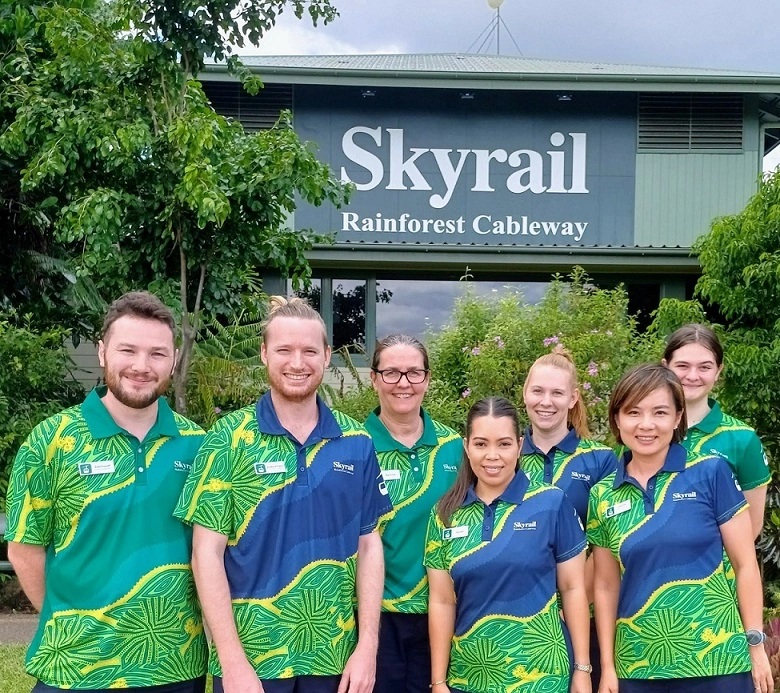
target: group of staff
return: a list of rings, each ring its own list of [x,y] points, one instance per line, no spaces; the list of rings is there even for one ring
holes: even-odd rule
[[[689,325],[672,335],[662,363],[639,366],[622,376],[609,403],[609,420],[620,454],[591,439],[574,363],[562,346],[536,360],[527,376],[522,397],[530,426],[522,433],[516,406],[501,397],[482,398],[468,412],[465,436],[431,419],[421,405],[431,379],[427,350],[415,337],[394,334],[377,343],[370,374],[380,405],[362,424],[328,407],[316,394],[331,356],[325,326],[319,314],[300,299],[272,298],[260,348],[271,388],[257,403],[222,416],[208,433],[168,408],[164,398],[176,361],[174,317],[159,299],[145,291],[117,298],[107,313],[98,352],[106,381],[82,402],[40,423],[21,446],[12,470],[7,501],[9,557],[41,620],[25,661],[37,693],[65,690],[204,693],[207,667],[216,693],[551,693],[705,691],[712,693],[771,692],[772,682],[762,634],[762,592],[753,542],[761,527],[769,471],[757,434],[707,398],[722,369],[722,351],[712,331]]]
[[[709,395],[723,368],[723,352],[715,334],[707,327],[689,324],[671,335],[661,363],[640,365],[619,379],[609,403],[609,424],[620,454],[591,439],[572,356],[560,346],[535,361],[522,391],[529,427],[521,434],[517,409],[504,398],[492,397],[475,402],[468,413],[461,466],[452,484],[455,433],[431,420],[421,405],[431,377],[425,347],[413,337],[395,335],[380,341],[371,367],[380,405],[367,421],[395,509],[383,522],[387,577],[380,633],[376,692],[433,690],[439,693],[495,693],[500,691],[634,693],[688,692],[731,693],[774,690],[762,632],[762,589],[753,542],[762,526],[769,469],[759,438],[747,425],[723,413]],[[426,604],[420,556],[428,577],[427,624],[424,619]],[[431,497],[450,487],[432,508]],[[589,603],[596,614],[589,626]]]

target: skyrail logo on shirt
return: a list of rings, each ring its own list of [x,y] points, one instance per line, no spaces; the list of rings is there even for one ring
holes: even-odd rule
[[[672,496],[673,501],[694,500],[698,497],[695,491],[686,493],[673,493]]]
[[[333,467],[334,471],[350,474],[350,475],[354,474],[354,464],[348,464],[336,461],[333,461]]]
[[[179,460],[175,460],[173,464],[175,471],[184,472],[189,472],[191,469],[191,463],[187,463]]]
[[[729,460],[728,456],[724,453],[714,448],[712,448],[708,451],[712,454],[719,456],[728,461],[730,461]]]
[[[531,522],[513,522],[513,529],[516,531],[522,531],[537,530],[537,524],[536,520]]]
[[[575,471],[571,471],[571,479],[578,480],[586,482],[591,482],[591,476],[587,474],[582,473]]]
[[[457,465],[447,464],[446,463],[442,465],[443,470],[445,471],[457,473],[458,469]]]

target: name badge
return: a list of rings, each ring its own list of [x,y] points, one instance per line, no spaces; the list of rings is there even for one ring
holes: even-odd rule
[[[113,473],[115,470],[115,464],[113,460],[108,460],[104,461],[101,461],[89,463],[83,463],[78,465],[78,471],[80,476],[99,475]]]
[[[398,469],[391,469],[382,471],[382,476],[385,481],[396,480],[401,480],[401,471]]]
[[[614,516],[625,512],[631,509],[631,500],[625,500],[614,505],[608,508],[605,513],[605,518],[610,518]]]
[[[443,530],[442,535],[443,540],[450,540],[458,538],[467,537],[469,530],[469,526],[455,526],[457,527],[446,528]]]
[[[286,463],[283,461],[268,461],[270,462],[259,463],[255,463],[254,468],[255,474],[262,475],[280,473],[286,472]]]

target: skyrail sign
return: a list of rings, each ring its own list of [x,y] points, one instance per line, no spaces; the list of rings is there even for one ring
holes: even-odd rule
[[[304,107],[296,109],[296,128],[304,139],[317,141],[321,156],[345,182],[351,182],[356,188],[349,206],[340,210],[302,206],[296,212],[296,227],[337,232],[337,241],[431,244],[546,245],[633,245],[635,124],[629,117],[618,122],[607,112],[602,120],[592,115],[579,119],[485,112],[476,117],[459,116],[455,113],[350,113],[340,109],[324,118],[320,108],[310,112]]]

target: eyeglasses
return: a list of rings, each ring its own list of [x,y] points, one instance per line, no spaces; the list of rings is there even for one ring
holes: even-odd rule
[[[429,372],[427,369],[413,369],[405,372],[394,369],[383,369],[385,370],[371,369],[380,375],[384,383],[389,384],[396,384],[400,382],[401,378],[405,376],[407,380],[410,384],[420,384],[424,382]]]

